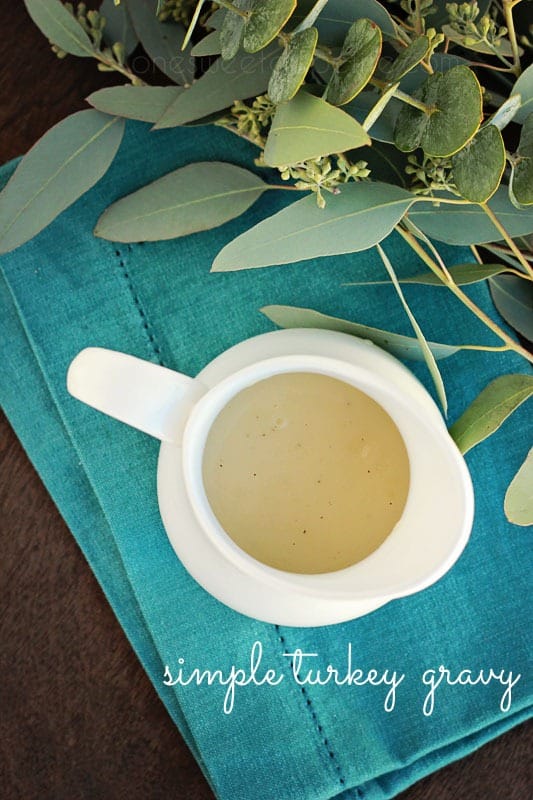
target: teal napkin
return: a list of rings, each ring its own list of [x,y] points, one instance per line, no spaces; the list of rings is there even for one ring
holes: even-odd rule
[[[93,237],[91,229],[108,203],[176,167],[197,160],[228,160],[249,167],[254,149],[223,130],[207,127],[150,133],[145,125],[130,124],[116,161],[104,179],[35,239],[3,259],[1,280],[3,367],[0,376],[0,402],[91,566],[156,689],[220,800],[344,800],[390,798],[429,772],[465,754],[529,716],[527,596],[526,550],[528,531],[507,524],[502,509],[504,490],[527,452],[531,420],[525,405],[491,438],[468,455],[476,492],[476,516],[471,540],[458,562],[440,582],[419,594],[392,603],[361,619],[340,625],[309,629],[283,628],[246,618],[219,603],[193,581],[172,551],[159,518],[156,495],[157,442],[84,406],[67,395],[64,378],[71,359],[84,347],[94,345],[121,350],[193,375],[221,351],[245,338],[274,328],[257,309],[271,303],[305,306],[411,335],[405,315],[390,287],[345,287],[346,282],[386,279],[378,258],[371,252],[242,273],[210,274],[210,264],[219,248],[247,226],[279,208],[287,199],[268,193],[245,216],[218,229],[162,244],[116,245]],[[486,332],[444,291],[409,286],[409,299],[429,339],[453,342],[488,342]],[[489,380],[502,373],[528,370],[524,362],[511,354],[462,353],[441,364],[449,395],[452,421]],[[224,714],[224,700],[232,688],[219,682],[169,686],[169,677],[208,669],[226,679],[233,667],[248,670],[253,645],[263,650],[259,675],[272,668],[280,679],[276,685],[235,686],[232,711]],[[344,676],[350,652],[351,668],[374,680],[363,685],[302,683],[303,673],[332,665]],[[383,245],[397,269],[405,274],[421,269],[399,239],[392,237]],[[448,670],[430,701],[428,683],[441,665]],[[298,681],[293,672],[297,648],[308,655]],[[468,252],[441,247],[449,262],[467,260]],[[492,309],[484,286],[471,289],[481,307]],[[488,676],[474,685],[450,684],[458,678]],[[414,371],[430,386],[422,365]],[[1,173],[6,181],[14,167],[8,164]],[[391,693],[392,672],[401,683]]]

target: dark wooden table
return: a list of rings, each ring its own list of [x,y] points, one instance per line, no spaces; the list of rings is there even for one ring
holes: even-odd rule
[[[138,662],[79,549],[5,419],[0,418],[0,521],[2,526],[0,647],[0,795],[6,800],[157,800],[162,799],[213,800],[212,792]],[[83,98],[98,87],[116,82],[115,77],[99,74],[90,59],[57,60],[25,12],[23,2],[4,2],[2,6],[2,62],[0,66],[0,163],[25,151],[52,125],[70,113],[84,107]],[[425,779],[401,795],[402,800],[523,800],[533,791],[528,747],[532,731],[523,725],[462,760]]]

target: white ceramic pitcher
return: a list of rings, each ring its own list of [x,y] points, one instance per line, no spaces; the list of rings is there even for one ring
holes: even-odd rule
[[[241,613],[276,624],[306,626],[329,624],[361,616],[393,599],[417,592],[438,580],[456,562],[468,539],[473,521],[473,493],[470,477],[463,459],[448,433],[438,408],[419,381],[398,360],[366,340],[326,330],[292,329],[264,334],[247,340],[219,355],[195,379],[125,354],[99,348],[84,349],[70,365],[67,382],[69,393],[91,406],[162,441],[158,467],[158,499],[165,529],[178,557],[193,577],[212,595]],[[261,563],[238,547],[222,528],[208,502],[202,480],[202,455],[209,429],[218,414],[234,395],[257,381],[282,372],[316,372],[342,380],[365,392],[382,406],[395,423],[406,445],[410,468],[410,488],[402,516],[381,547],[359,563],[334,572],[308,575],[285,572]]]

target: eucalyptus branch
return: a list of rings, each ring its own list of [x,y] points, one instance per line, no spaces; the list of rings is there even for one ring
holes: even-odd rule
[[[521,73],[521,67],[519,50],[514,23],[513,12],[513,6],[517,4],[521,0],[503,0],[503,12],[513,55],[513,65],[512,70],[518,77]]]
[[[397,89],[393,94],[395,98],[424,112],[429,116],[435,111],[435,106],[429,106],[421,101],[409,95],[401,90]],[[382,89],[386,88],[390,85],[385,81],[375,78],[371,78],[369,82],[372,85]]]
[[[133,73],[127,66],[126,64],[121,64],[117,59],[107,56],[104,52],[94,51],[94,58],[99,62],[98,67],[102,71],[110,72],[113,71],[120,73],[130,81],[133,86],[147,86],[146,82]]]
[[[250,17],[250,12],[248,11],[237,8],[233,3],[228,0],[217,0],[217,5],[223,7],[229,11],[238,15],[245,20],[248,20]]]
[[[491,251],[495,251],[497,253],[501,253],[502,255],[506,255],[511,256],[511,251],[507,248],[503,246],[493,243],[489,246],[485,245],[485,247]],[[521,251],[523,257],[529,262],[533,263],[533,254],[527,254]]]
[[[399,224],[395,228],[401,236],[428,267],[477,318],[481,321],[506,344],[508,349],[515,351],[531,363],[533,363],[533,355],[515,341],[502,329],[464,293],[461,289],[454,281],[449,272],[447,276],[441,268],[424,249],[412,233]]]
[[[497,229],[513,254],[528,275],[533,278],[533,269],[521,252],[513,240],[497,217],[487,203],[479,204]]]
[[[421,0],[415,0],[414,22],[414,26],[416,34],[420,35],[424,33],[424,23],[422,14],[421,9]]]
[[[187,29],[182,45],[181,50],[183,51],[187,46],[198,21],[202,8],[206,0],[198,0],[195,10],[190,23]]]

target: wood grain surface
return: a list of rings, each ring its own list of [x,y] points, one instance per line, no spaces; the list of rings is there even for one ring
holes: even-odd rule
[[[0,797],[8,800],[213,800],[212,792],[138,662],[86,562],[6,420],[0,418],[0,513],[2,552],[0,560]],[[2,59],[0,67],[0,162],[25,152],[48,128],[68,114],[84,107],[83,98],[96,88],[116,82],[114,76],[100,74],[90,59],[57,60],[27,15],[23,3],[2,1]],[[530,752],[532,727],[522,726],[418,783],[400,796],[402,800],[526,800],[533,792]]]

